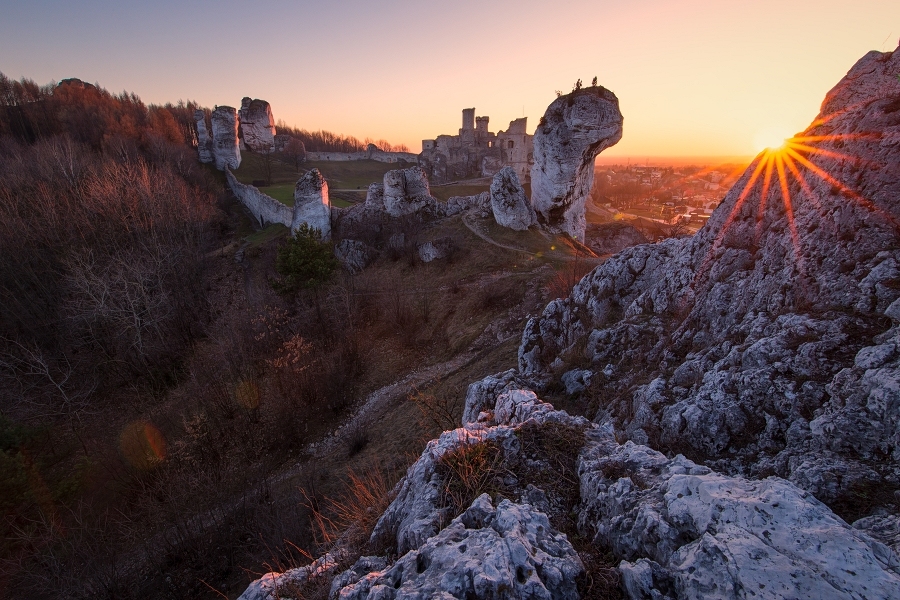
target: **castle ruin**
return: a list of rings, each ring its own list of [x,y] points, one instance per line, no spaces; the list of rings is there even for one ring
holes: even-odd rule
[[[462,109],[462,127],[457,135],[440,135],[434,139],[423,140],[418,162],[433,183],[443,183],[455,180],[476,177],[491,177],[506,166],[512,167],[522,182],[529,181],[531,165],[533,161],[533,136],[526,133],[527,117],[512,120],[507,131],[500,131],[496,134],[488,130],[489,116],[475,116],[475,108]]]

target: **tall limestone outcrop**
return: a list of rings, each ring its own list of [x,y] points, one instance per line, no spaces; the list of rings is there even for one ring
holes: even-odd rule
[[[215,158],[213,148],[213,140],[206,122],[206,115],[204,110],[196,110],[194,114],[194,118],[197,136],[197,144],[200,162],[205,164],[214,162]]]
[[[541,224],[566,233],[579,240],[583,240],[586,225],[584,205],[593,183],[595,157],[603,150],[617,143],[622,137],[623,116],[619,110],[617,97],[610,91],[595,85],[559,97],[548,107],[534,135],[534,163],[531,170],[531,202]]]
[[[241,138],[245,146],[252,152],[261,153],[271,152],[275,150],[275,122],[270,104],[263,100],[244,97],[239,113]]]
[[[241,163],[241,157],[239,144],[237,111],[232,107],[218,105],[212,113],[211,118],[212,144],[213,152],[216,168],[220,170],[231,169],[237,169]]]
[[[294,193],[294,209],[291,227],[292,232],[296,231],[302,223],[307,223],[310,227],[320,230],[323,239],[330,239],[331,233],[331,208],[327,183],[319,170],[314,168],[309,171],[296,182]]]
[[[521,185],[514,169],[510,166],[505,166],[493,178],[490,188],[491,207],[495,220],[500,225],[518,231],[524,231],[536,222],[536,217]]]
[[[592,365],[594,394],[604,402],[600,419],[606,419],[630,439],[670,452],[681,452],[723,472],[763,476],[775,473],[796,483],[852,520],[879,505],[896,517],[900,488],[900,80],[900,52],[888,53],[872,52],[861,59],[826,97],[819,115],[784,151],[760,154],[730,191],[705,227],[692,238],[629,248],[598,267],[577,285],[568,299],[555,301],[526,325],[519,351],[519,370],[537,382],[549,382],[569,368],[565,353],[584,348],[579,359]]]

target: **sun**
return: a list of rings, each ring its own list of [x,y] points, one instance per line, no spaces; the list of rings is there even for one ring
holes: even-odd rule
[[[784,148],[791,135],[784,130],[779,128],[770,127],[759,131],[754,137],[754,148],[756,152],[760,152],[764,150],[776,150]]]

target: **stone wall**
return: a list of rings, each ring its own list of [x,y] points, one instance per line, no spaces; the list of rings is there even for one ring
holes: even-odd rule
[[[307,152],[307,160],[314,161],[343,161],[366,160],[373,160],[386,163],[393,163],[404,161],[413,164],[417,163],[418,155],[407,152],[385,152],[372,146],[365,151],[357,152]]]
[[[273,198],[263,193],[254,186],[240,183],[230,171],[226,169],[226,176],[229,187],[238,199],[250,212],[262,226],[278,223],[291,228],[293,219],[293,209]]]

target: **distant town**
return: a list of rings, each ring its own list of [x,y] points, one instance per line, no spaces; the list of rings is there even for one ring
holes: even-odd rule
[[[704,224],[746,167],[746,162],[715,165],[693,165],[679,166],[623,164],[604,165],[595,167],[595,178],[591,196],[595,207],[612,212],[617,219],[639,219],[667,225],[684,225],[694,231]]]

